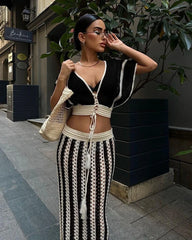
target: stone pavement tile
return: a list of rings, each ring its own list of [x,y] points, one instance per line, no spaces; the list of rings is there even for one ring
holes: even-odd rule
[[[112,240],[135,240],[132,235],[131,233],[129,224],[127,224],[123,218],[118,214],[117,214],[115,210],[111,208],[107,208],[107,214],[109,229],[109,239]]]
[[[165,203],[169,203],[178,199],[182,198],[183,193],[185,192],[184,188],[178,185],[175,184],[170,187],[164,190],[157,193],[157,194],[160,198],[164,200]]]
[[[6,201],[22,197],[23,196],[30,195],[32,192],[31,188],[29,186],[26,182],[25,180],[20,177],[20,174],[16,175],[18,176],[14,176],[0,177],[0,188],[3,193],[4,197],[6,200]]]
[[[152,195],[140,200],[134,203],[137,205],[146,213],[149,213],[161,208],[166,205],[179,199],[183,199],[185,198],[189,200],[191,200],[192,203],[192,193],[188,192],[186,192],[184,187],[181,187],[177,185],[174,185],[164,190]]]
[[[27,155],[23,154],[19,151],[20,152],[12,153],[6,153],[6,154],[9,159],[13,164],[16,169],[20,172],[21,171],[26,170],[30,168],[34,168],[35,167],[34,162],[30,161],[29,160],[26,156]]]
[[[56,148],[53,149],[51,146],[51,149],[48,145],[48,147],[46,146],[44,147],[38,148],[38,151],[41,153],[47,158],[55,162],[56,164]]]
[[[37,168],[38,167],[43,169],[43,168],[47,169],[45,168],[50,164],[54,164],[50,162],[50,160],[39,154],[40,155],[25,153],[27,152],[22,152],[21,150],[17,151],[19,152],[7,153],[6,154],[9,159],[14,165],[16,169],[20,172],[25,170]],[[34,151],[35,153],[35,150]]]
[[[12,221],[13,219],[13,215],[8,207],[4,198],[3,199],[3,195],[0,191],[0,232],[6,230],[6,224],[4,223]]]
[[[177,200],[177,199],[181,199],[184,194],[182,193],[184,192],[181,187],[177,186],[178,185],[174,185],[166,189],[155,194],[149,196],[134,203],[137,205],[146,213],[149,213],[155,210],[159,209],[168,204]]]
[[[43,229],[40,231],[30,235],[27,238],[27,240],[59,240],[59,225],[57,224],[58,225],[54,225],[47,228]]]
[[[24,196],[32,193],[31,189],[24,179],[23,179],[19,173],[14,167],[14,166],[9,160],[5,154],[3,153],[1,149],[0,150],[1,155],[0,162],[0,166],[2,166],[0,169],[0,189],[3,194],[3,195],[6,200],[6,201]],[[5,169],[9,167],[9,171],[5,173]]]
[[[25,134],[25,135],[20,136],[20,140],[16,142],[20,143],[24,143],[27,147],[27,145],[37,148],[42,146],[43,147],[47,145],[48,143],[49,142],[44,142],[41,137],[40,137],[38,132],[36,132],[34,133],[32,129],[33,128],[29,128],[32,130],[30,132],[26,133]],[[17,136],[16,134],[15,139]]]
[[[13,153],[13,154],[18,152],[18,151],[21,149],[17,147],[13,144],[10,144],[10,141],[6,141],[6,143],[4,138],[3,143],[1,143],[1,139],[3,138],[0,138],[0,147],[6,155],[7,157],[7,153]]]
[[[4,153],[4,155],[1,153],[2,158],[0,158],[0,165],[2,163],[8,166],[12,172],[16,172],[16,174],[2,176],[1,172],[5,169],[0,168],[0,184],[0,188],[1,192],[14,216],[18,224],[25,236],[37,233],[40,237],[41,230],[54,225],[58,223],[58,221],[50,211],[36,194],[27,182],[23,177],[14,167],[14,166]],[[49,196],[48,190],[46,197],[49,198],[53,192],[51,192]],[[46,180],[44,178],[41,182],[43,186]],[[51,182],[54,187],[57,191],[56,184]],[[38,185],[33,182],[33,186],[34,188]],[[47,230],[46,232],[42,232],[43,235],[48,234]],[[6,234],[9,234],[8,229],[3,229],[6,230]],[[6,240],[12,240],[11,238]],[[40,190],[40,192],[43,188],[43,187]],[[54,163],[51,164],[54,165]]]
[[[26,240],[26,239],[23,234],[18,225],[16,221],[11,221],[13,222],[9,222],[9,229],[8,229],[4,231],[0,231],[0,240]]]
[[[26,236],[33,233],[37,232],[44,228],[49,227],[57,223],[57,221],[54,217],[38,197],[36,194],[32,194],[34,195],[26,196],[9,201],[8,200],[8,204],[14,215],[20,227],[25,235]]]
[[[35,189],[36,194],[38,195],[41,200],[49,210],[55,217],[57,220],[58,222],[59,218],[59,205],[58,192],[58,188],[56,184],[52,184],[50,185],[44,186],[43,188],[39,188]]]
[[[189,219],[178,226],[174,228],[174,231],[181,235],[187,240],[191,240],[192,238],[192,218]]]
[[[187,202],[192,205],[192,190],[191,189],[187,189],[187,188],[183,186],[179,186],[182,190],[181,189],[180,199],[182,199],[186,202]]]
[[[4,151],[9,159],[11,160],[14,165],[15,168],[20,172],[26,171],[30,169],[39,168],[45,169],[48,170],[52,169],[52,171],[51,173],[56,172],[55,160],[48,159],[46,156],[39,152],[37,151],[39,150],[29,145],[27,146],[23,145],[23,147],[18,145],[17,148],[14,144],[12,147],[9,147],[10,144],[7,144],[7,145],[4,149],[0,143],[0,146]],[[56,182],[56,174],[53,175],[49,173],[49,177],[50,175],[52,179],[53,177],[54,182]]]
[[[27,180],[37,177],[44,175],[45,173],[44,169],[36,167],[36,168],[24,170],[20,172],[24,179]]]
[[[163,199],[156,194],[152,195],[149,196],[149,197],[142,199],[134,203],[143,210],[146,214],[151,212],[166,205],[167,203],[168,202],[163,200],[165,199]]]
[[[4,198],[3,199],[3,195],[0,191],[0,240],[25,240],[25,238],[22,232],[15,219],[15,218],[7,204]]]
[[[171,229],[185,221],[190,217],[192,216],[192,205],[188,204],[188,203],[181,199],[179,199],[175,201],[157,210],[156,210],[149,214],[149,216],[152,216],[157,220],[166,225]]]
[[[128,226],[122,222],[117,222],[115,226],[117,227],[115,228],[113,228],[109,227],[109,240],[138,240],[136,239],[143,240],[149,240],[148,237],[143,235],[142,238],[137,238],[133,235],[132,234],[130,230],[130,226]]]
[[[157,240],[187,240],[179,234],[172,230],[166,234],[162,237]]]
[[[39,139],[37,138],[32,141],[27,135],[26,139],[23,139],[21,138],[22,141],[17,141],[14,145],[18,147],[23,152],[24,152],[30,156],[34,155],[33,154],[38,157],[39,155],[42,156],[47,157],[43,151],[42,149],[46,148],[47,151],[49,151],[51,150],[56,153],[56,146],[54,145],[50,147],[51,146],[46,144],[48,143],[39,142]],[[30,136],[30,133],[29,134]]]
[[[141,240],[139,239],[155,240],[159,239],[159,238],[167,233],[170,229],[169,227],[159,221],[158,221],[153,217],[149,215],[145,215],[147,216],[141,218],[134,222],[130,224],[130,235],[131,233],[134,237],[133,240],[136,239]]]
[[[55,164],[53,165],[54,164],[50,164],[46,166],[45,170],[45,174],[56,184],[58,183],[57,173],[57,169]]]
[[[20,171],[22,175],[27,182],[30,183],[31,179],[36,178],[42,176],[44,176],[49,179],[47,179],[49,183],[49,184],[53,183],[57,184],[57,172],[56,165],[53,163],[49,161],[48,160],[46,164],[45,162],[45,166],[42,166],[39,162],[35,160],[33,164],[33,168],[25,169]],[[45,184],[47,185],[46,182]]]
[[[109,193],[107,207],[111,208],[112,209],[113,209],[123,204],[123,202],[116,198],[116,197]]]
[[[120,215],[119,216],[119,219],[122,219],[120,220],[125,221],[126,224],[133,222],[139,219],[144,216],[144,214],[140,208],[136,205],[133,203],[128,205],[126,204],[122,204],[114,208],[113,206],[114,211],[115,209],[116,214]],[[110,210],[110,203],[108,207]]]
[[[22,122],[20,126],[16,125],[19,124],[16,122],[11,123],[13,124],[8,125],[7,123],[2,125],[1,130],[1,134],[6,138],[12,136],[14,140],[15,140],[17,136],[20,137],[16,140],[23,141],[26,137],[31,138],[34,136],[35,136],[37,130],[36,130],[29,126],[31,125],[25,125],[27,124],[26,122]]]
[[[53,183],[49,177],[44,174],[44,175],[39,176],[35,176],[26,180],[30,186],[34,191],[39,188],[41,189],[42,188],[48,185],[53,184]]]
[[[179,199],[175,201],[171,204],[170,205],[171,207],[172,205],[174,209],[175,207],[175,211],[176,211],[181,215],[186,218],[188,218],[192,217],[192,206],[191,202],[188,202],[184,199],[179,200]]]
[[[54,167],[50,167],[47,169],[38,168],[21,171],[21,173],[23,177],[34,191],[37,192],[37,188],[38,190],[39,188],[41,193],[42,188],[54,184],[57,186],[57,182],[56,169],[54,164]],[[55,188],[57,188],[56,186]]]
[[[183,186],[175,184],[171,187],[165,190],[158,193],[159,196],[164,199],[167,199],[168,204],[169,203],[176,200],[184,200],[189,203],[192,204],[192,192],[191,190],[186,188]]]
[[[10,161],[8,161],[7,157],[4,153],[4,152],[1,151],[1,148],[0,151],[0,160],[1,158],[0,163],[1,164],[0,167],[1,167],[0,172],[0,177],[3,177],[1,178],[6,177],[12,175],[12,176],[14,175],[18,175],[18,173],[15,169]]]

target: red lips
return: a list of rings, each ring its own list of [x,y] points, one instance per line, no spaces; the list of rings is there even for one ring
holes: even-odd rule
[[[100,46],[104,48],[106,47],[106,43],[100,43]]]

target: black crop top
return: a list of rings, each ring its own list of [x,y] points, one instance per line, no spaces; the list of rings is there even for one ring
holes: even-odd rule
[[[99,104],[106,106],[110,108],[119,106],[126,102],[129,98],[133,90],[135,76],[136,64],[135,60],[118,60],[112,59],[105,62],[105,70],[102,78],[99,82],[95,87],[96,88],[91,88],[84,79],[75,72],[72,72],[69,78],[68,83],[68,87],[75,93],[71,97],[66,103],[66,107],[69,108],[73,106],[78,104],[83,105],[93,105],[94,103],[93,92],[98,91],[98,96],[97,94]]]

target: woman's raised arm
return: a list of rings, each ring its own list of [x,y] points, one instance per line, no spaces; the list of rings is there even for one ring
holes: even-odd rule
[[[131,58],[135,60],[137,63],[137,68],[136,73],[139,74],[146,73],[152,71],[156,68],[158,64],[152,59],[146,55],[130,47],[125,44],[120,40],[118,38],[114,33],[110,33],[112,34],[108,34],[107,39],[107,46],[112,49],[119,51]]]

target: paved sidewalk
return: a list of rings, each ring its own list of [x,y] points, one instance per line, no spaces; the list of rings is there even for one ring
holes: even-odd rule
[[[0,110],[0,240],[59,240],[57,180],[56,175],[56,161],[55,156],[57,143],[50,143],[42,139],[38,133],[39,128],[26,121],[22,122],[13,122],[6,118],[6,113]],[[192,191],[181,186],[175,185],[167,189],[137,202],[126,205],[110,194],[107,210],[108,218],[110,229],[110,240],[192,240]]]

